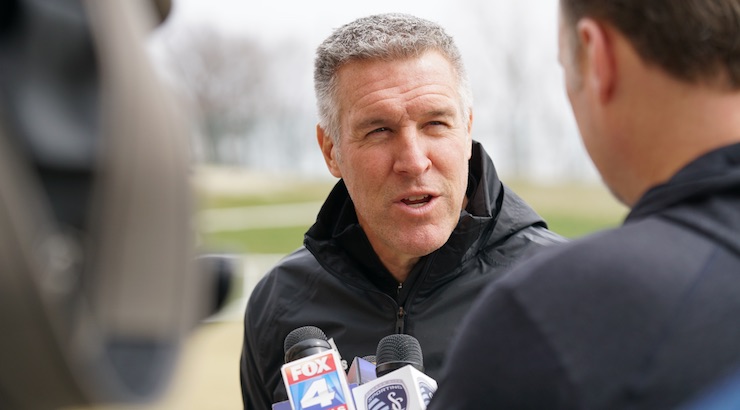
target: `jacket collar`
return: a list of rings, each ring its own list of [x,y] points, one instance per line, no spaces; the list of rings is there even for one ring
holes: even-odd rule
[[[679,171],[667,182],[651,189],[639,200],[627,217],[625,223],[632,223],[658,214],[662,217],[711,239],[740,254],[740,237],[737,233],[740,229],[740,168],[740,142],[710,152],[698,158]]]
[[[440,279],[451,272],[488,245],[500,242],[522,229],[532,225],[546,226],[543,220],[518,197],[501,183],[491,159],[480,144],[473,141],[473,152],[469,165],[468,205],[461,213],[458,224],[445,245],[433,253],[422,258],[409,275],[409,281],[415,281],[421,271],[429,271],[426,280]],[[344,183],[341,179],[329,195],[318,215],[316,222],[305,235],[305,245],[326,269],[345,278],[357,271],[377,287],[387,293],[395,292],[399,285],[377,257],[358,222],[354,207]],[[429,270],[424,267],[433,263],[434,268]],[[352,265],[349,270],[346,264]]]
[[[694,160],[678,172],[667,182],[650,189],[637,202],[627,217],[628,221],[642,218],[668,208],[676,204],[695,198],[715,194],[719,190],[731,189],[736,191],[740,181],[740,143],[712,151]]]

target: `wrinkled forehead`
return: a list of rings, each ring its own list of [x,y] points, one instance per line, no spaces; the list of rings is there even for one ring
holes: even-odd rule
[[[456,87],[460,87],[460,75],[452,61],[440,50],[431,48],[419,53],[412,53],[378,57],[358,57],[346,60],[338,67],[333,78],[334,94],[338,95],[356,87],[358,77],[381,80],[391,72],[401,74],[408,73],[406,79],[410,82],[415,79],[412,75],[419,75],[420,71],[443,73],[439,80],[447,84],[451,83]],[[413,66],[414,72],[403,70],[410,70]]]
[[[456,102],[460,100],[459,89],[459,79],[452,65],[444,55],[433,50],[419,56],[388,60],[382,59],[358,59],[343,65],[337,73],[335,93],[337,99],[335,102],[341,104],[353,100],[362,98],[368,94],[386,91],[402,92],[417,87],[430,87],[455,97]]]

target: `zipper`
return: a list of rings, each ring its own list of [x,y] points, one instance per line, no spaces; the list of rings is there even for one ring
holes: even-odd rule
[[[429,270],[435,256],[431,256],[427,261],[415,283],[415,286],[411,288],[407,297],[399,307],[396,317],[396,334],[405,334],[405,320],[407,313],[404,308],[404,304],[408,301],[413,302],[416,292],[423,282],[428,274]],[[403,283],[399,282],[397,290],[397,301],[403,289]]]
[[[399,311],[397,312],[396,325],[396,333],[399,334],[403,334],[405,329],[405,317],[406,313],[403,307],[399,307]]]
[[[399,309],[396,316],[396,334],[403,334],[405,330],[405,317],[406,313],[404,310],[403,306],[399,306]],[[398,300],[403,289],[403,282],[399,282],[398,286],[397,291],[396,299]]]
[[[403,283],[399,282],[397,290],[397,298],[395,299],[390,295],[374,288],[358,284],[359,283],[348,282],[349,286],[365,291],[379,294],[393,302],[394,306],[395,305],[400,307],[396,313],[396,322],[395,327],[396,333],[401,334],[405,333],[405,318],[407,314],[403,307],[398,305],[397,299],[400,295],[403,288]],[[340,274],[322,259],[317,257],[316,259],[322,267],[322,268],[337,278],[346,282],[346,278]],[[422,281],[428,272],[431,261],[428,261],[423,273]],[[309,242],[305,244],[307,250],[314,255],[313,248]],[[413,299],[415,293],[412,288],[412,292],[409,296],[409,299]]]

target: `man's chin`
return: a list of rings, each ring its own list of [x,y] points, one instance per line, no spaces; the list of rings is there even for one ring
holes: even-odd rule
[[[402,243],[399,248],[403,249],[404,253],[421,257],[432,253],[442,247],[447,241],[451,233],[437,233],[431,234],[427,232],[410,232],[404,236],[407,240]]]

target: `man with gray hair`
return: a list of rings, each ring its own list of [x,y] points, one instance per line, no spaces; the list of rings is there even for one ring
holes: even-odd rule
[[[423,350],[425,371],[434,378],[442,365],[451,336],[482,286],[500,276],[509,266],[538,249],[563,240],[547,230],[545,222],[499,180],[492,162],[479,143],[472,141],[472,98],[461,56],[451,37],[437,24],[408,15],[386,14],[361,18],[338,29],[318,47],[315,68],[315,83],[320,119],[316,135],[329,171],[339,180],[305,237],[304,246],[281,261],[258,283],[247,305],[241,368],[241,386],[246,409],[263,409],[286,397],[279,370],[283,362],[283,342],[289,332],[302,326],[316,326],[334,339],[344,360],[374,354],[379,340],[388,334],[403,333],[417,337]]]

